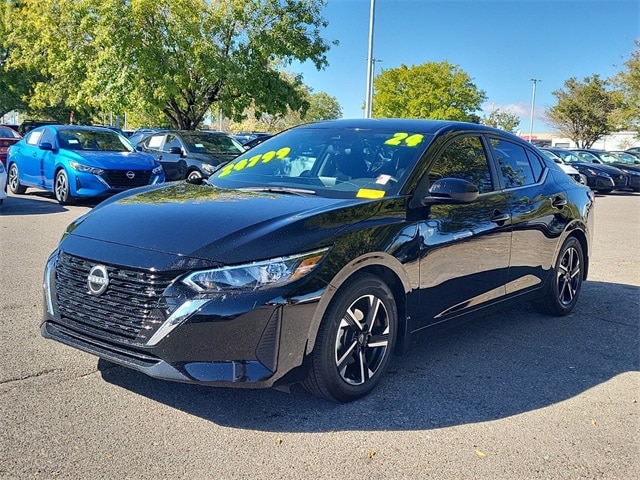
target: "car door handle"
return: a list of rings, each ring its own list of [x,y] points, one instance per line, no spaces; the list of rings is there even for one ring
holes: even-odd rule
[[[505,222],[509,220],[509,215],[505,213],[503,213],[498,210],[494,210],[494,214],[492,218],[491,219],[492,222],[500,224]]]
[[[556,196],[552,201],[552,206],[557,208],[561,208],[567,205],[567,200],[565,197],[561,196]]]

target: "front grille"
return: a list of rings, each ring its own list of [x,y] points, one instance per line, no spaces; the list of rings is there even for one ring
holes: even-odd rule
[[[147,185],[151,177],[151,171],[123,170],[105,170],[101,177],[113,188],[130,188]],[[131,180],[126,176],[130,171],[134,176]]]
[[[64,323],[71,327],[99,337],[135,345],[143,345],[155,332],[164,319],[162,293],[175,277],[175,273],[160,274],[148,271],[127,269],[105,264],[109,277],[109,285],[105,292],[99,296],[88,295],[87,279],[90,269],[98,263],[61,252],[56,260],[55,291],[61,318]]]
[[[617,188],[623,188],[627,186],[628,179],[627,176],[623,175],[616,175],[612,177]]]

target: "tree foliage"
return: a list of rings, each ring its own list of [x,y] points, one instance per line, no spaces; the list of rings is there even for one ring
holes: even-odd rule
[[[622,100],[617,119],[623,127],[635,130],[640,137],[640,40],[635,41],[636,48],[625,63],[626,68],[617,74],[613,81],[615,86],[619,89],[622,96]]]
[[[153,118],[160,111],[174,128],[195,129],[214,103],[227,115],[238,119],[247,107],[254,105],[258,112],[284,113],[290,108],[304,111],[307,105],[299,92],[302,79],[296,76],[292,81],[279,75],[278,68],[296,62],[312,61],[319,70],[327,65],[326,53],[330,47],[319,33],[326,24],[320,13],[325,0],[49,0],[21,0],[18,15],[8,37],[10,68],[39,72],[42,78],[36,82],[29,98],[29,106],[57,105],[61,102],[78,111],[103,110],[121,114],[127,111],[144,111]]]
[[[302,87],[304,100],[309,106],[304,113],[290,109],[285,114],[270,114],[265,112],[259,113],[254,109],[249,109],[247,118],[243,121],[234,123],[230,128],[234,131],[263,131],[275,133],[300,124],[316,121],[337,119],[343,115],[337,99],[323,92],[315,93],[309,93],[308,89]]]
[[[508,111],[503,111],[499,109],[494,109],[488,117],[483,117],[481,121],[482,124],[501,129],[508,132],[515,133],[520,124],[520,119],[518,115]]]
[[[373,116],[380,117],[421,118],[472,121],[477,118],[476,112],[486,98],[485,92],[477,88],[469,75],[458,67],[446,62],[430,62],[417,66],[408,67],[403,64],[397,68],[383,70],[374,80],[375,91],[373,98]]]
[[[584,79],[582,82],[573,77],[565,82],[565,88],[552,92],[558,101],[556,105],[546,110],[549,123],[555,127],[560,133],[576,142],[580,148],[589,148],[600,138],[616,130],[617,126],[614,121],[615,113],[620,99],[619,93],[608,89],[608,82],[596,75]]]
[[[22,70],[10,70],[8,67],[8,60],[11,49],[8,40],[12,20],[17,12],[17,6],[15,1],[4,1],[0,3],[0,117],[13,110],[24,109],[26,106],[21,99],[27,94],[29,87],[26,72]]]

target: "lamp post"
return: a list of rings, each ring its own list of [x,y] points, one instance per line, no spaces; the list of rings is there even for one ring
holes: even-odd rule
[[[533,82],[532,89],[532,99],[531,108],[530,123],[529,138],[529,142],[532,143],[533,122],[534,116],[535,99],[536,87],[537,83],[542,81],[542,80],[534,78],[529,79]]]
[[[373,57],[373,40],[374,32],[375,10],[375,0],[371,0],[370,9],[369,37],[368,54],[367,63],[368,61],[365,106],[365,118],[371,118],[372,114],[372,106],[373,84],[375,59]]]

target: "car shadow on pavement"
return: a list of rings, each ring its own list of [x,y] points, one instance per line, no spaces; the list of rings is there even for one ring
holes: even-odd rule
[[[540,315],[528,304],[507,308],[436,334],[418,336],[413,349],[403,356],[395,358],[382,382],[372,394],[356,402],[345,404],[327,402],[298,391],[288,394],[272,390],[253,390],[204,387],[156,380],[134,371],[99,360],[99,368],[106,381],[172,407],[223,426],[254,430],[280,432],[306,432],[388,430],[422,430],[495,420],[543,408],[572,398],[625,372],[639,370],[639,287],[601,282],[585,282],[580,301],[571,315],[561,318]]]
[[[43,191],[36,191],[14,196],[8,196],[4,201],[0,211],[0,215],[4,216],[15,215],[36,215],[58,213],[69,211],[67,208],[56,201],[51,194]]]
[[[53,214],[70,211],[66,206],[60,204],[51,193],[43,191],[30,191],[24,194],[8,196],[4,201],[0,211],[0,215],[4,216]],[[91,208],[95,206],[99,203],[100,199],[89,198],[85,199],[77,199],[73,205],[83,207]]]

